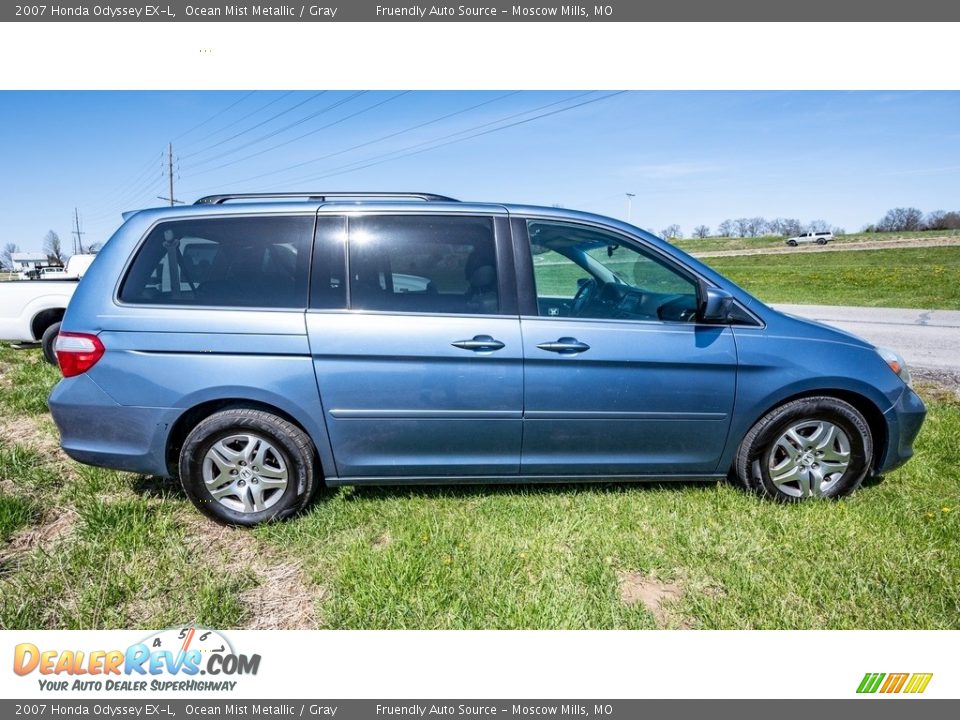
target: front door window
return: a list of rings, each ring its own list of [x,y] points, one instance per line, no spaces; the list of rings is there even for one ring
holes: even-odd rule
[[[540,316],[559,317],[684,322],[696,320],[697,286],[693,280],[651,252],[641,251],[617,234],[577,224],[531,220],[528,224],[539,312]]]

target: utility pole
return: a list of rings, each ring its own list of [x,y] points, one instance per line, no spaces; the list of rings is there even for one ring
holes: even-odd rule
[[[626,192],[625,195],[627,199],[627,221],[632,223],[632,201],[635,196],[635,193]]]
[[[75,236],[74,243],[74,254],[78,253],[83,254],[84,250],[82,243],[82,235],[86,233],[80,230],[80,227],[78,214],[78,210],[75,206],[75,230],[71,233]]]
[[[169,195],[167,197],[161,196],[156,196],[162,200],[169,201],[171,207],[178,203],[182,205],[182,201],[175,199],[174,192],[174,170],[173,165],[172,142],[168,144],[168,150],[167,163]]]

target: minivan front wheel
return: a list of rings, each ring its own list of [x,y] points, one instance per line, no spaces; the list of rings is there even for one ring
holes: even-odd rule
[[[201,512],[222,523],[245,526],[253,526],[267,521],[286,518],[298,512],[310,501],[315,487],[314,446],[304,431],[288,421],[265,411],[241,408],[219,411],[199,423],[187,436],[180,454],[179,465],[181,482],[186,493]]]
[[[873,440],[869,426],[861,413],[850,404],[837,398],[822,396],[794,400],[770,411],[753,426],[740,445],[735,464],[736,475],[745,486],[764,497],[784,502],[790,502],[813,498],[839,498],[850,494],[860,485],[869,470],[873,451]]]

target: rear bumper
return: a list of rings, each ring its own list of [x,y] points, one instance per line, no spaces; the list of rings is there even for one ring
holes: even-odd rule
[[[884,414],[888,431],[888,441],[883,455],[875,469],[878,474],[890,471],[902,465],[914,455],[913,444],[920,430],[926,415],[926,407],[918,395],[907,387],[896,403]]]
[[[166,443],[170,428],[177,416],[177,409],[166,408],[123,406],[116,403],[86,374],[64,379],[56,385],[49,398],[48,403],[54,420],[61,434],[61,445],[68,456],[84,464],[144,474],[164,476],[169,474],[166,462]]]

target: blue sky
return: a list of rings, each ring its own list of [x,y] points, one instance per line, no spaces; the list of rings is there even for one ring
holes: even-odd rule
[[[104,242],[121,222],[120,211],[158,205],[167,188],[162,162],[167,142],[173,140],[176,170],[175,196],[190,202],[203,194],[225,191],[402,189],[438,192],[463,199],[555,204],[626,218],[626,192],[634,193],[632,221],[655,231],[677,222],[687,235],[701,222],[713,228],[725,218],[756,215],[822,219],[851,231],[878,219],[890,206],[913,205],[923,210],[960,209],[960,92],[630,92],[611,96],[609,91],[465,92],[233,92],[63,92],[0,92],[2,155],[0,198],[5,222],[0,227],[0,244],[14,242],[24,250],[40,249],[45,232],[53,228],[70,249],[74,206],[79,210],[85,242]]]

